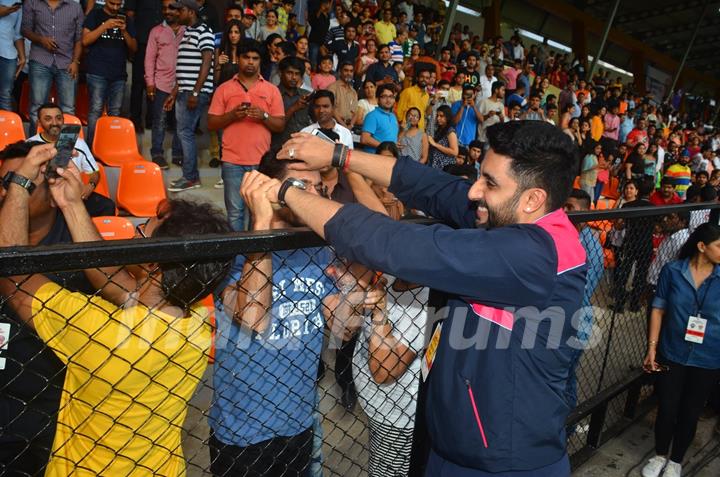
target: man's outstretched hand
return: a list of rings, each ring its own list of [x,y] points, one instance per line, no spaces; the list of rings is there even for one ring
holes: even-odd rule
[[[292,170],[319,170],[331,166],[333,153],[335,146],[329,142],[307,133],[294,133],[289,141],[287,141],[277,155],[277,158],[283,160],[290,160],[294,159],[302,162],[288,164],[288,168]]]

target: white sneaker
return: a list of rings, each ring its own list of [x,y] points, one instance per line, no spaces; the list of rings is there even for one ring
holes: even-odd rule
[[[672,461],[668,461],[663,473],[663,477],[680,477],[682,468],[681,464]]]
[[[656,456],[648,460],[650,461],[643,467],[642,472],[642,477],[659,477],[665,466],[668,461],[667,458],[660,456]]]
[[[224,187],[224,183],[223,179],[220,179],[215,185],[214,183],[214,188],[219,189],[223,189]]]

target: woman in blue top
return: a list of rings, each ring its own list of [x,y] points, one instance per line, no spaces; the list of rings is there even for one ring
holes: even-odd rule
[[[660,372],[656,386],[659,402],[658,413],[655,426],[656,454],[643,468],[642,477],[658,477],[662,471],[664,477],[680,477],[682,459],[694,437],[698,420],[712,389],[720,378],[720,266],[720,226],[708,223],[699,226],[691,235],[681,250],[678,259],[665,265],[660,274],[656,295],[653,301],[648,340],[648,349],[643,366],[647,372]],[[672,451],[667,459],[672,441]]]

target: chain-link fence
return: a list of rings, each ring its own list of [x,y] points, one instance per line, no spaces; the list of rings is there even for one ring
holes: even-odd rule
[[[420,475],[428,443],[422,416],[421,360],[431,333],[435,311],[443,306],[442,294],[341,260],[316,236],[306,230],[197,237],[188,240],[150,239],[0,250],[0,280],[4,283],[0,324],[0,475],[181,475],[184,468],[188,475]],[[708,219],[711,205],[616,210],[575,214],[590,265],[586,309],[578,337],[588,344],[576,367],[577,407],[568,420],[569,451],[577,463],[630,419],[652,391],[641,371],[646,341],[647,308],[660,267],[674,256],[691,228]]]

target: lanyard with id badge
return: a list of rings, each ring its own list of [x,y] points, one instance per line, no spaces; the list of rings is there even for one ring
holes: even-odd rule
[[[686,330],[685,339],[688,342],[699,344],[703,343],[707,327],[707,319],[702,318],[701,311],[710,289],[709,282],[707,288],[707,289],[701,301],[698,299],[697,292],[695,298],[697,306],[697,316],[689,316]]]

